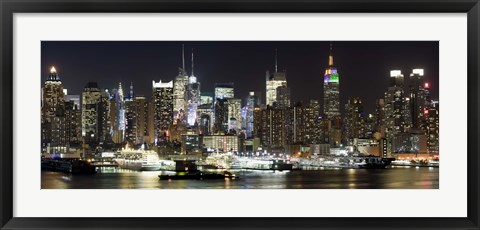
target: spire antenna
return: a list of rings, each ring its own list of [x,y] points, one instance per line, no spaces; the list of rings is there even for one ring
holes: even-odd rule
[[[194,76],[194,49],[192,48],[191,60],[192,70],[191,69],[192,73],[191,75]]]
[[[333,46],[331,41],[330,43],[330,47],[329,62],[329,66],[333,66]]]
[[[275,73],[279,72],[278,71],[278,62],[277,53],[277,49],[275,49]]]
[[[184,48],[184,44],[182,44],[182,69],[185,73],[185,57]]]

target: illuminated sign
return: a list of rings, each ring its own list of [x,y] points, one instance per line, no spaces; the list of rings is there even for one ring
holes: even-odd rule
[[[331,74],[329,77],[329,82],[334,82],[338,83],[339,81],[339,75],[337,74]]]

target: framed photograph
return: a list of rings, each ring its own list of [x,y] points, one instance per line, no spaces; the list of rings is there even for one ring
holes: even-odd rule
[[[107,1],[0,1],[1,7],[1,144],[1,229],[8,229],[196,229],[200,228],[253,229],[369,229],[373,228],[392,229],[479,229],[478,168],[479,7],[478,0],[456,1],[351,1],[333,2],[318,0],[306,2],[284,1]]]

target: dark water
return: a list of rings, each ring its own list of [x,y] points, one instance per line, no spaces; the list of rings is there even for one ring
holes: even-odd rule
[[[120,169],[101,169],[102,171],[94,175],[73,175],[56,172],[41,171],[41,189],[439,189],[439,168],[423,167],[418,168],[412,167],[410,168],[392,168],[371,170],[367,169],[346,169],[287,171],[280,172],[266,171],[238,171],[234,172],[241,179],[209,180],[174,180],[170,181],[160,180],[158,176],[161,172],[138,172]]]

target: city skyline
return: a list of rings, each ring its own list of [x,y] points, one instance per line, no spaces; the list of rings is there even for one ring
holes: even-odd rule
[[[295,175],[316,180],[312,188],[324,187],[323,179],[308,172],[329,169],[396,169],[396,166],[439,168],[439,125],[438,74],[429,74],[438,59],[438,42],[362,42],[356,43],[326,42],[203,42],[181,43],[115,42],[67,43],[71,47],[58,52],[70,52],[69,56],[55,55],[57,62],[51,64],[41,92],[41,141],[42,169],[77,174],[113,173],[122,176],[123,169],[135,171],[159,171],[158,180],[169,183],[173,180],[236,180],[238,172],[242,177],[255,178],[248,171],[287,171],[287,175]],[[284,188],[308,188],[307,183],[301,182]],[[52,63],[48,57],[56,52],[50,50],[42,63]],[[83,45],[88,46],[77,52],[71,51]],[[163,52],[151,45],[165,46]],[[438,178],[431,181],[434,188],[438,185]],[[82,73],[87,77],[71,78]],[[410,63],[410,69],[399,63]],[[153,77],[159,74],[173,77]],[[254,184],[245,179],[249,187]],[[320,53],[327,57],[315,57]],[[307,47],[316,47],[307,52]]]
[[[167,82],[175,79],[178,74],[178,68],[182,68],[182,44],[185,48],[186,74],[191,75],[191,65],[190,52],[194,48],[195,62],[195,75],[201,84],[201,92],[213,92],[215,83],[234,82],[236,98],[247,98],[249,91],[262,92],[262,102],[265,103],[265,71],[275,72],[276,62],[279,71],[286,70],[288,85],[291,90],[291,103],[302,101],[307,104],[310,99],[319,100],[323,109],[323,75],[328,63],[330,41],[314,42],[190,42],[160,42],[42,42],[42,84],[46,79],[53,65],[57,69],[61,80],[68,93],[80,95],[86,83],[92,81],[96,81],[101,89],[117,88],[119,81],[127,87],[133,82],[135,94],[151,98],[151,80]],[[384,98],[385,87],[389,86],[390,70],[400,70],[407,77],[412,70],[420,68],[425,70],[425,79],[430,85],[430,97],[438,100],[438,42],[342,42],[333,41],[333,54],[340,77],[340,110],[344,112],[344,106],[349,98],[358,97],[362,99],[367,113],[374,113],[375,99]],[[369,87],[375,82],[375,87]]]

